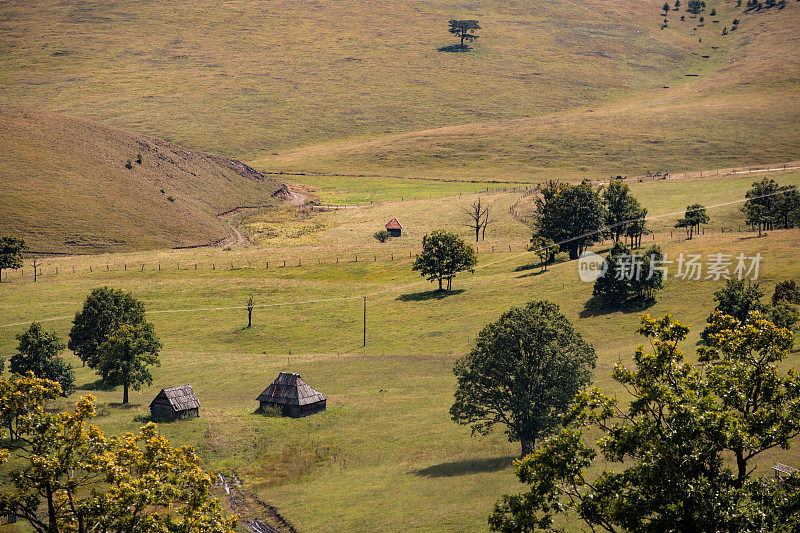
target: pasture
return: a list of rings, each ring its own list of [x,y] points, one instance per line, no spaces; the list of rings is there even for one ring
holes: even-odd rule
[[[692,281],[671,277],[652,308],[622,312],[599,313],[585,308],[592,286],[578,280],[576,262],[562,261],[541,274],[532,254],[521,252],[530,231],[507,212],[519,193],[483,193],[499,217],[488,233],[475,274],[459,274],[449,295],[432,292],[433,286],[411,271],[407,252],[417,249],[421,234],[437,226],[468,233],[460,224],[461,210],[475,195],[378,203],[369,208],[318,213],[321,227],[311,242],[294,244],[290,238],[253,247],[181,250],[46,259],[43,276],[34,284],[29,273],[1,286],[0,325],[21,324],[0,329],[0,352],[10,355],[16,346],[13,336],[31,320],[57,318],[44,324],[66,338],[70,318],[91,288],[106,285],[123,288],[143,300],[163,344],[162,366],[154,369],[154,384],[133,395],[131,408],[120,407],[121,392],[97,389],[95,375],[70,355],[81,389],[61,406],[88,392],[101,400],[97,423],[109,432],[131,431],[143,422],[149,402],[162,387],[191,382],[202,404],[200,419],[161,425],[161,431],[175,442],[193,444],[213,472],[236,472],[255,495],[273,504],[302,531],[485,529],[486,514],[500,493],[521,490],[510,470],[519,445],[507,442],[500,430],[487,437],[470,437],[468,428],[451,423],[449,413],[455,381],[451,371],[454,361],[470,349],[478,331],[508,308],[541,298],[556,302],[599,353],[593,384],[621,395],[609,377],[614,362],[629,363],[640,338],[635,332],[641,312],[660,315],[670,312],[694,327],[685,351],[691,350],[722,281]],[[773,231],[761,239],[748,232],[709,232],[686,242],[678,232],[670,239],[665,227],[654,236],[669,258],[681,253],[762,253],[760,280],[768,295],[776,281],[800,276],[795,250],[800,243],[798,229]],[[297,421],[254,414],[256,396],[282,371],[297,372],[329,397],[327,412]],[[654,214],[680,210],[691,198],[717,204],[739,199],[753,178],[642,184],[633,191]],[[383,245],[371,241],[372,228],[400,212],[410,233]],[[800,451],[773,450],[758,467],[766,473],[773,460],[796,464]],[[335,250],[360,250],[363,259],[333,262],[327,254]],[[265,266],[281,253],[304,259],[303,265]],[[249,294],[255,297],[254,326],[247,330],[244,303]],[[367,295],[367,346],[362,345],[363,296]],[[799,174],[777,173],[778,183],[796,183]],[[730,205],[720,211],[732,221],[738,216]],[[713,227],[718,212],[710,209]],[[514,252],[499,251],[510,243]],[[146,263],[144,272],[131,266]]]

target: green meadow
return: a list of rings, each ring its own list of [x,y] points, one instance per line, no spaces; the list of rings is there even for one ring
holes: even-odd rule
[[[97,388],[97,377],[70,354],[81,389],[59,405],[66,406],[80,395],[93,393],[100,401],[96,422],[108,432],[133,431],[147,418],[149,402],[162,387],[191,383],[202,403],[200,419],[160,425],[161,431],[175,442],[194,445],[211,471],[237,474],[251,493],[273,505],[302,531],[483,530],[492,502],[504,492],[523,490],[513,476],[511,464],[519,449],[498,431],[487,437],[471,437],[468,427],[457,426],[449,418],[455,383],[451,370],[456,359],[469,351],[479,330],[509,308],[536,299],[554,300],[599,352],[593,383],[613,393],[624,394],[609,377],[615,362],[629,363],[641,338],[635,333],[641,313],[659,316],[670,312],[693,327],[685,348],[690,355],[722,281],[670,278],[652,308],[601,314],[586,308],[592,286],[579,280],[576,263],[563,260],[542,273],[532,254],[522,251],[530,231],[507,212],[520,193],[483,192],[499,219],[489,228],[475,273],[458,275],[451,294],[442,294],[411,270],[407,252],[417,250],[420,234],[436,226],[468,234],[460,209],[477,195],[378,203],[369,208],[311,214],[322,226],[309,242],[292,244],[292,237],[249,247],[77,256],[48,259],[37,282],[16,272],[0,288],[0,354],[14,353],[14,335],[36,319],[66,338],[72,316],[92,288],[107,285],[128,290],[143,301],[164,345],[161,366],[154,369],[154,383],[133,396],[130,408],[120,406],[121,392]],[[708,232],[688,242],[677,231],[671,239],[665,227],[654,236],[671,260],[681,253],[763,255],[758,279],[768,295],[777,281],[800,276],[796,250],[800,242],[798,229],[773,231],[761,239],[749,232]],[[693,199],[707,199],[708,205],[740,199],[753,177],[634,184],[634,191],[653,214],[671,213]],[[256,396],[282,371],[296,372],[329,397],[327,412],[296,420],[255,415]],[[368,243],[375,228],[397,212],[404,213],[408,235],[381,245]],[[773,460],[792,464],[800,458],[795,448],[767,453],[758,470],[767,473]],[[740,216],[729,207],[709,210],[713,227],[720,219],[732,224]],[[245,300],[253,294],[256,304],[253,328],[246,328]],[[363,257],[332,260],[328,252],[360,249]],[[301,259],[301,264],[274,265],[280,251]],[[776,173],[778,183],[795,183],[799,174]],[[364,295],[367,309],[367,345],[362,347]],[[308,222],[284,217],[284,226]],[[266,215],[255,215],[244,227],[255,224]]]

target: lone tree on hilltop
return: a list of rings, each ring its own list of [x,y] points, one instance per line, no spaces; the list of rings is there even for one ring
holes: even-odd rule
[[[7,235],[0,237],[0,282],[2,282],[2,269],[17,269],[23,266],[23,252],[27,251],[28,247],[23,239]]]
[[[151,324],[147,323],[132,325],[124,324],[108,337],[106,341],[100,346],[100,354],[99,369],[105,377],[104,381],[111,385],[118,386],[123,386],[123,404],[127,404],[129,399],[129,388],[139,390],[143,384],[152,384],[152,376],[148,368],[151,365],[161,366],[158,356],[159,351],[162,346],[156,336]]]
[[[577,392],[589,383],[596,360],[595,349],[584,340],[555,304],[547,301],[535,301],[522,308],[513,308],[502,315],[497,322],[487,325],[479,334],[474,348],[468,355],[456,362],[453,370],[458,382],[453,406],[450,411],[452,419],[459,424],[471,424],[473,434],[487,434],[495,424],[502,424],[510,442],[521,441],[521,456],[533,452],[536,441],[555,429]]]
[[[442,281],[447,280],[446,290],[451,291],[451,280],[457,273],[465,271],[472,271],[477,261],[475,250],[456,235],[442,230],[437,230],[428,235],[423,236],[422,251],[417,257],[413,265],[413,270],[417,270],[430,281],[438,280],[440,292],[443,288]]]
[[[449,27],[448,31],[460,39],[460,43],[459,48],[464,49],[470,49],[469,45],[465,45],[465,41],[472,42],[479,37],[479,36],[474,33],[481,28],[479,25],[477,20],[461,20],[451,19],[449,22]]]
[[[124,324],[135,325],[145,323],[145,312],[144,305],[130,294],[118,289],[103,287],[94,289],[86,299],[82,310],[76,313],[69,336],[68,347],[88,366],[93,369],[98,369],[100,357],[100,346]],[[104,379],[107,374],[101,374]]]
[[[45,332],[41,323],[31,323],[27,331],[16,335],[18,343],[17,353],[11,356],[9,363],[11,372],[15,374],[22,375],[32,372],[38,378],[47,379],[59,383],[62,396],[68,396],[74,389],[74,375],[71,365],[59,357],[66,347],[55,332]]]

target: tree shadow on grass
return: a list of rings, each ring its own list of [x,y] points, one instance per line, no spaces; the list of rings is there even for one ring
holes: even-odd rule
[[[624,314],[639,313],[648,309],[656,303],[656,298],[638,299],[630,300],[621,306],[611,306],[602,304],[596,297],[592,297],[587,302],[584,308],[579,314],[579,318],[588,318],[606,315],[611,313],[620,312]]]
[[[443,52],[456,52],[454,53],[463,52],[468,52],[472,50],[472,47],[465,45],[449,45],[443,46],[438,48],[438,51]]]
[[[77,390],[113,391],[116,387],[115,385],[112,385],[106,382],[101,378],[93,382],[86,383],[75,388]]]
[[[124,404],[120,402],[119,403],[115,402],[110,402],[112,403],[108,403],[109,408],[122,409],[128,410],[133,409],[135,409],[141,407],[141,404],[136,404],[132,403]]]
[[[466,291],[463,289],[458,289],[449,291],[441,290],[435,290],[416,293],[404,294],[397,297],[397,301],[417,301],[440,300],[452,295],[457,295]]]
[[[418,476],[434,478],[445,477],[452,477],[471,474],[495,472],[506,469],[512,465],[515,456],[501,456],[503,457],[472,459],[442,463],[411,472]]]

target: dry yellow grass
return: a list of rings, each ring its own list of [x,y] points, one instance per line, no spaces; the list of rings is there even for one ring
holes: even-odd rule
[[[35,251],[75,253],[208,244],[225,238],[228,232],[216,214],[244,205],[275,205],[280,201],[272,196],[283,186],[276,181],[246,168],[238,162],[190,150],[162,141],[75,117],[0,107],[0,174],[2,181],[0,200],[0,234],[13,234],[24,238]],[[139,153],[143,163],[135,162]]]

